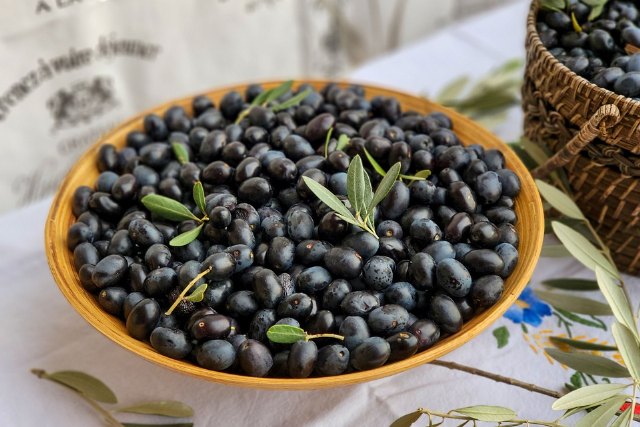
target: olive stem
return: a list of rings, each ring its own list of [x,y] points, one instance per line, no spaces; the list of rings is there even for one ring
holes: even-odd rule
[[[457,415],[450,413],[443,413],[429,410],[423,408],[419,408],[418,411],[429,416],[429,417],[434,416],[439,417],[443,419],[447,419],[466,420],[466,422],[472,422],[474,423],[478,420],[471,417],[461,415]],[[551,427],[563,427],[562,425],[555,422],[544,421],[540,420],[510,419],[512,420],[503,421],[503,422],[514,423],[511,425],[519,425],[523,424],[530,425],[537,425]]]
[[[534,384],[523,382],[515,379],[490,372],[449,361],[437,360],[433,360],[430,364],[464,372],[474,375],[481,376],[495,381],[500,382],[521,388],[530,391],[556,398],[560,398],[563,394],[552,390],[540,387]]]
[[[212,265],[205,270],[200,273],[187,285],[176,299],[169,309],[164,313],[167,315],[171,315],[176,308],[185,297],[188,291],[203,277],[207,274],[212,271]]]
[[[326,333],[324,334],[306,334],[305,339],[305,341],[308,341],[312,339],[323,338],[333,338],[341,340],[344,340],[344,336],[343,336],[336,334]]]
[[[630,403],[630,409],[629,407],[630,412],[632,415],[629,420],[628,427],[632,427],[635,417],[636,397],[637,395],[638,383],[634,382],[633,388],[632,399]]]

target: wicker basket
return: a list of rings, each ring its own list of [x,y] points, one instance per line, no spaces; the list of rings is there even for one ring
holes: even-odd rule
[[[552,56],[543,45],[536,31],[536,17],[539,4],[537,0],[532,3],[527,22],[525,81],[523,87],[524,133],[529,139],[550,149],[554,154],[548,163],[534,171],[534,176],[543,177],[556,168],[564,167],[575,195],[577,203],[596,228],[611,250],[618,267],[631,274],[640,274],[640,229],[638,225],[640,210],[640,103],[597,86],[572,72]]]

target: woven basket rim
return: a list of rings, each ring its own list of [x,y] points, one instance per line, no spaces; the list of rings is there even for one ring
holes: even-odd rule
[[[539,11],[539,0],[533,0],[530,7],[527,19],[527,30],[533,44],[532,49],[541,50],[543,55],[542,60],[553,65],[554,68],[558,71],[576,78],[585,86],[593,90],[600,91],[610,97],[613,96],[618,101],[622,103],[626,103],[640,107],[640,102],[628,97],[616,93],[608,89],[599,86],[572,71],[553,56],[540,40],[536,26],[536,18]]]

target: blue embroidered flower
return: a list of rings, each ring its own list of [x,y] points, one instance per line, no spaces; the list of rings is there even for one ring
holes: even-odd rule
[[[550,316],[552,313],[550,306],[536,297],[531,288],[527,287],[522,293],[516,302],[505,312],[504,316],[517,324],[525,323],[535,327],[539,326],[542,322],[542,318],[546,316]]]

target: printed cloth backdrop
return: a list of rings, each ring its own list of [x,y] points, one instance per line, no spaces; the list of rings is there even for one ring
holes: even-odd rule
[[[74,160],[100,135],[133,114],[163,101],[201,91],[222,84],[255,79],[300,76],[336,76],[367,59],[415,39],[458,16],[466,15],[498,2],[494,0],[461,0],[442,2],[435,0],[182,0],[0,0],[0,146],[0,211],[27,204],[51,194]]]

